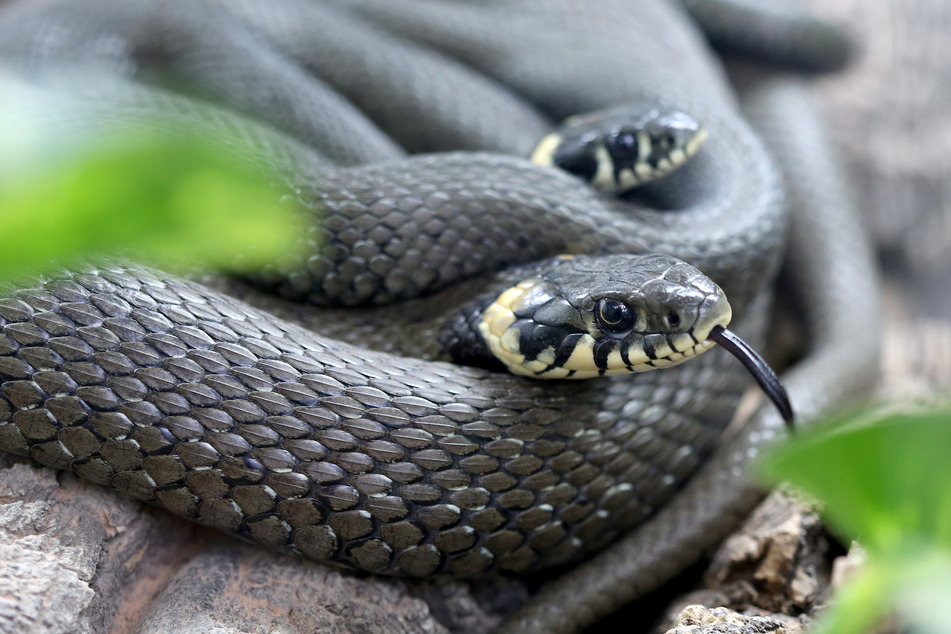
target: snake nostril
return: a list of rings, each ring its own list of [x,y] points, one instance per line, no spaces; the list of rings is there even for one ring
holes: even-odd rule
[[[680,315],[676,312],[672,311],[667,314],[666,319],[668,326],[675,328],[680,325],[681,321]]]

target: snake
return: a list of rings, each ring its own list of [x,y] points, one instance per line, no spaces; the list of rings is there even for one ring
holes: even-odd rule
[[[661,177],[676,169],[697,152],[706,138],[706,131],[699,122],[687,113],[671,108],[660,108],[653,104],[642,104],[570,117],[555,131],[543,138],[532,153],[531,160],[540,165],[554,166],[576,175],[603,190],[619,194]]]
[[[496,372],[461,373],[448,364],[433,367],[442,389],[423,389],[405,373],[412,368],[391,355],[376,357],[275,321],[271,327],[248,306],[146,269],[118,265],[83,271],[20,291],[0,304],[5,449],[75,473],[205,524],[320,560],[342,562],[371,572],[423,576],[446,571],[469,577],[498,569],[517,572],[574,561],[638,522],[665,499],[698,459],[688,443],[666,464],[618,441],[600,473],[574,463],[579,447],[556,411],[582,407],[595,411],[606,392],[596,388],[539,387],[535,399],[558,399],[565,407],[518,405],[533,389]],[[712,346],[712,332],[728,324],[733,311],[722,290],[692,266],[666,255],[596,257],[577,255],[510,269],[449,322],[439,338],[454,360],[473,365],[504,364],[512,373],[537,378],[587,378],[665,368],[691,359]],[[621,417],[608,432],[635,436],[640,425]],[[352,283],[342,287],[349,298],[366,285]],[[315,276],[324,293],[339,287]],[[380,284],[375,290],[391,295],[393,287]]]
[[[747,376],[722,351],[712,350],[680,367],[584,382],[531,380],[317,337],[306,329],[200,285],[133,265],[101,265],[18,291],[0,304],[3,386],[0,445],[214,526],[241,531],[256,541],[320,559],[340,558],[369,571],[427,575],[442,569],[467,576],[496,567],[513,572],[560,564],[607,546],[635,526],[637,542],[683,550],[684,542],[656,535],[689,515],[683,507],[720,508],[684,484],[701,464],[729,464],[718,473],[734,473],[728,458],[709,460],[747,386]],[[725,290],[738,316],[736,329],[755,345],[763,339],[766,306],[779,267],[787,222],[777,172],[677,9],[645,1],[623,53],[597,55],[597,43],[586,43],[569,58],[556,55],[564,35],[528,28],[521,21],[583,26],[608,9],[550,3],[536,15],[515,14],[503,29],[491,8],[357,2],[344,8],[287,3],[290,24],[321,22],[328,36],[308,43],[253,1],[230,7],[231,30],[140,7],[107,7],[71,30],[70,3],[59,3],[64,50],[77,51],[76,41],[142,41],[141,48],[85,47],[111,71],[144,79],[152,101],[191,108],[192,99],[213,99],[233,109],[213,116],[270,139],[272,130],[245,118],[258,117],[298,141],[280,141],[308,171],[295,177],[292,193],[315,211],[319,232],[300,275],[273,282],[273,290],[291,299],[326,305],[330,299],[366,314],[387,309],[367,305],[397,301],[424,307],[420,294],[452,293],[459,278],[560,253],[621,255],[662,252],[690,262]],[[711,131],[706,147],[687,166],[622,201],[580,185],[577,178],[527,163],[523,158],[554,118],[629,101],[638,89],[602,78],[620,76],[654,44],[652,56],[678,42],[678,81],[650,62],[640,65],[642,91],[697,112]],[[440,103],[436,95],[452,94],[453,128],[437,112],[422,131],[389,123],[383,104]],[[551,588],[542,611],[517,615],[513,622],[549,625],[567,614],[561,593],[588,565]],[[839,358],[832,368],[808,372],[793,394],[833,393],[814,386],[833,376],[844,386]],[[389,81],[378,70],[402,59],[430,81]],[[352,77],[369,77],[394,99],[364,104]],[[0,40],[10,43],[5,60],[37,47],[22,46],[22,27]],[[199,83],[197,59],[221,64],[221,74]],[[273,87],[265,101],[246,90],[267,73]],[[168,68],[184,97],[154,85]],[[336,97],[335,89],[366,109],[367,119]],[[95,110],[103,97],[81,94],[76,99]],[[690,531],[703,527],[704,513],[693,510]],[[699,488],[720,481],[714,475],[694,476]],[[499,83],[520,87],[516,99],[499,90]],[[566,82],[578,89],[555,97],[554,88]],[[652,26],[663,24],[666,41],[651,37]],[[576,627],[585,617],[578,611],[562,621]],[[267,39],[283,27],[282,50]],[[464,36],[474,22],[484,42]],[[836,287],[839,298],[855,295],[853,286]],[[603,613],[604,596],[584,609]],[[452,51],[450,58],[433,57],[427,50]],[[247,24],[257,24],[258,36],[246,38]]]

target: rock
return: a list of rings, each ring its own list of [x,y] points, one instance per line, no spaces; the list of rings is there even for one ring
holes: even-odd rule
[[[825,560],[829,545],[817,513],[802,503],[782,492],[774,492],[758,507],[740,530],[723,544],[717,552],[705,576],[705,585],[727,596],[729,605],[752,605],[768,611],[796,614],[808,611],[828,584],[828,565]]]
[[[228,538],[222,538],[223,544],[207,552],[201,552],[187,562],[152,603],[135,631],[139,634],[161,634],[167,632],[186,634],[237,634],[245,632],[292,634],[307,632],[364,633],[378,632],[440,634],[448,631],[433,619],[425,603],[407,595],[405,586],[398,581],[363,578],[313,563],[299,561],[256,548],[240,546]]]
[[[119,608],[129,589],[155,574],[155,563],[165,559],[189,538],[187,528],[176,530],[169,526],[171,518],[141,513],[138,504],[77,481],[72,477],[5,457],[0,472],[0,597],[0,632],[101,632],[122,619]]]
[[[703,587],[675,599],[654,631],[665,632],[680,622],[690,606],[725,606],[740,610],[746,615],[768,616],[774,620],[786,622],[787,614],[797,615],[812,614],[818,600],[826,596],[829,583],[829,564],[826,558],[829,545],[817,513],[789,494],[777,490],[766,498],[741,527],[716,551],[703,579]]]
[[[700,605],[688,605],[681,613],[677,623],[672,629],[668,630],[666,634],[799,634],[804,631],[803,624],[794,618],[783,615],[745,615],[726,608],[710,608]]]
[[[324,632],[361,634],[371,632],[441,633],[453,630],[482,634],[496,627],[501,617],[494,610],[509,609],[501,599],[481,595],[502,594],[517,606],[525,595],[524,584],[502,580],[477,584],[442,580],[413,581],[361,575],[243,545],[235,540],[53,470],[0,454],[0,634],[46,634],[120,631],[139,633],[163,632],[228,634],[241,632],[290,634]]]
[[[867,553],[861,545],[857,542],[853,541],[847,554],[836,558],[832,563],[832,569],[830,577],[830,584],[833,590],[837,590],[845,585],[857,575],[860,574],[861,570],[866,566],[867,558]]]

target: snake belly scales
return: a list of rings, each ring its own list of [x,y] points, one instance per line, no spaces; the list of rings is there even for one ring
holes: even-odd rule
[[[0,374],[5,378],[0,404],[0,446],[168,508],[180,515],[314,558],[339,560],[375,572],[423,575],[443,570],[469,576],[492,570],[524,571],[577,559],[643,521],[671,496],[717,442],[749,380],[735,362],[717,351],[665,372],[586,383],[550,384],[359,348],[320,336],[204,287],[134,266],[104,266],[58,278],[0,301]],[[306,285],[307,295],[353,303],[368,300],[367,289],[387,289],[373,300],[399,300],[451,285],[457,277],[562,252],[611,253],[662,251],[689,260],[723,286],[740,318],[737,330],[755,342],[760,336],[767,293],[781,254],[784,217],[775,175],[758,142],[713,83],[711,104],[681,90],[683,107],[699,114],[712,134],[705,152],[655,196],[671,213],[598,195],[571,178],[500,154],[450,153],[310,173],[295,183],[297,195],[319,213],[321,254],[310,261],[319,283]],[[613,96],[600,93],[598,103],[560,103],[563,114],[609,105]],[[325,150],[339,164],[366,161]],[[403,236],[405,226],[433,228]],[[377,148],[375,155],[395,159],[392,150]],[[702,61],[687,73],[708,70]]]

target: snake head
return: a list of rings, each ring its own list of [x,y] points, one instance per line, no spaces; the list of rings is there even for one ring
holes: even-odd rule
[[[631,106],[602,111],[568,119],[554,132],[546,136],[538,145],[532,155],[532,161],[539,164],[556,167],[580,177],[600,189],[614,193],[621,193],[667,174],[683,164],[698,151],[707,136],[705,129],[694,117],[680,110],[657,106]]]
[[[714,345],[707,337],[714,328],[728,324],[733,312],[722,290],[694,267],[667,255],[571,257],[555,260],[547,271],[519,282],[495,297],[482,312],[477,327],[488,351],[514,374],[539,378],[565,378],[576,379],[639,372],[672,366],[694,357]]]
[[[725,294],[715,283],[691,265],[667,255],[617,256],[563,256],[517,269],[503,291],[477,299],[449,321],[442,335],[443,345],[456,362],[499,369],[500,365],[514,374],[541,379],[576,379],[642,372],[677,365],[719,344],[744,364],[789,425],[793,425],[794,414],[783,384],[763,358],[726,327],[733,313]]]

